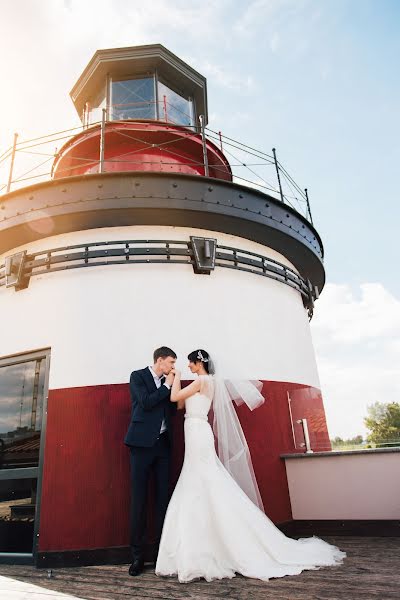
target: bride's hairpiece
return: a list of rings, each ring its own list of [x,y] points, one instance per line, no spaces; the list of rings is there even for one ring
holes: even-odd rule
[[[205,363],[209,362],[209,358],[205,358],[203,355],[201,350],[198,350],[197,357],[198,360]]]

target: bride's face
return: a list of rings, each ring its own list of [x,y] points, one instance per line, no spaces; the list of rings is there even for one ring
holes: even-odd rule
[[[201,366],[201,364],[200,362],[196,363],[196,362],[189,361],[188,366],[188,367],[192,373],[198,373]]]

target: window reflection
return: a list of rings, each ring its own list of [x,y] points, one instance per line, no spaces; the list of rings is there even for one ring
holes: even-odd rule
[[[187,99],[171,89],[166,85],[160,81],[158,83],[158,92],[160,107],[160,119],[176,124],[186,126],[191,126],[194,124],[193,111],[193,104],[191,99]]]
[[[128,80],[112,81],[111,92],[111,120],[136,119],[156,119],[156,112],[154,82],[154,77],[147,77],[147,78]]]
[[[0,367],[0,469],[19,468],[37,466],[39,461],[40,436],[44,393],[45,373],[45,359],[38,359],[17,364]]]

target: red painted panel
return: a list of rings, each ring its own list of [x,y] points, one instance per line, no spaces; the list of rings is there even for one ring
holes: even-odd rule
[[[48,551],[99,548],[128,545],[129,503],[129,455],[123,441],[130,415],[130,401],[128,384],[52,390],[49,394],[45,453],[43,477],[39,551]],[[282,522],[292,518],[284,463],[279,457],[281,453],[295,451],[288,410],[287,391],[291,394],[294,420],[303,417],[309,418],[310,438],[328,450],[329,442],[320,391],[291,383],[265,382],[263,392],[267,399],[264,405],[252,413],[243,405],[238,411],[249,445],[266,512],[274,522]],[[174,439],[172,486],[177,481],[182,464],[184,447],[183,434],[183,410],[173,419]],[[297,429],[297,440],[302,441],[301,430]]]
[[[200,135],[185,127],[169,125],[158,122],[121,121],[123,122],[107,122],[105,131],[104,172],[114,172],[135,171],[177,173],[205,176],[202,139]],[[95,173],[99,170],[100,127],[95,126],[81,132],[68,141],[59,152],[54,165],[54,178]],[[207,154],[209,169],[209,176],[223,180],[232,181],[232,175],[228,160],[215,144],[207,140]]]

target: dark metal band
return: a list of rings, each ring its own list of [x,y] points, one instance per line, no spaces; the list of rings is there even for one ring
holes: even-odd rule
[[[60,234],[88,229],[129,226],[169,226],[211,231],[236,236],[259,243],[278,252],[286,258],[305,279],[309,279],[321,292],[325,281],[322,241],[314,227],[296,211],[276,199],[251,188],[216,179],[178,174],[130,173],[107,173],[65,178],[15,191],[0,199],[0,254],[5,253],[36,240]]]
[[[67,246],[25,255],[20,279],[26,283],[19,287],[26,287],[31,277],[51,272],[80,268],[121,264],[191,264],[195,269],[196,265],[196,258],[192,241],[161,240],[124,240],[116,241],[100,242]],[[318,293],[312,288],[311,284],[290,268],[270,258],[248,251],[221,245],[216,245],[215,252],[215,262],[211,270],[215,267],[230,268],[259,275],[270,278],[289,286],[298,291],[302,296],[304,304],[311,317],[314,301]],[[0,286],[6,286],[6,271],[4,263],[0,268]]]

